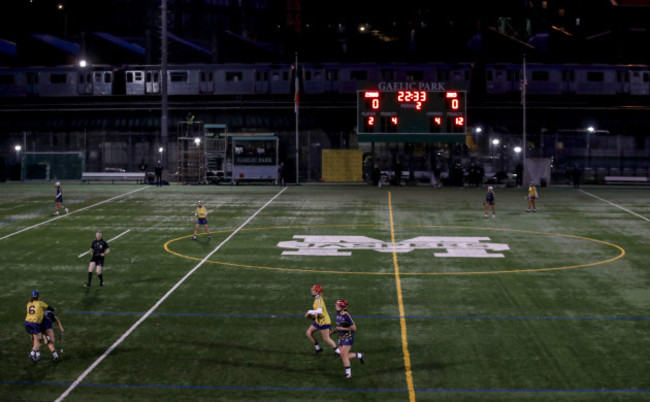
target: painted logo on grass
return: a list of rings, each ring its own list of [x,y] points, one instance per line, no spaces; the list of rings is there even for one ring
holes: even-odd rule
[[[282,255],[303,256],[352,256],[352,251],[369,250],[385,253],[406,253],[416,250],[441,250],[434,253],[434,257],[483,258],[504,258],[503,253],[495,253],[499,251],[509,251],[509,245],[500,243],[489,243],[490,237],[457,237],[435,236],[421,236],[393,243],[379,240],[364,236],[328,236],[294,235],[293,240],[278,242],[277,247],[291,250],[282,252]]]

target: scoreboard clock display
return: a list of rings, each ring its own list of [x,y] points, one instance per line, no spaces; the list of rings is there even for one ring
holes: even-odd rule
[[[437,91],[403,90],[390,91],[374,90],[360,90],[357,95],[357,103],[358,133],[360,141],[448,142],[464,142],[466,129],[466,91]]]

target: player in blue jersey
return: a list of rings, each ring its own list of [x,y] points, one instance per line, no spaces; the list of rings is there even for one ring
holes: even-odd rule
[[[346,300],[337,300],[335,307],[337,312],[336,321],[336,326],[335,330],[338,331],[339,340],[338,341],[340,354],[345,370],[345,378],[352,378],[351,370],[350,359],[357,358],[362,364],[364,363],[363,354],[358,352],[354,353],[350,353],[350,349],[354,343],[354,335],[357,328],[352,316],[347,312],[348,304]]]
[[[41,341],[43,333],[42,324],[45,311],[54,311],[53,307],[49,306],[44,302],[39,299],[39,294],[38,290],[33,290],[30,301],[27,304],[26,309],[27,313],[25,319],[25,323],[26,331],[29,333],[32,340],[32,349],[28,357],[35,363],[41,359],[40,351]],[[54,349],[53,354],[55,362],[59,359],[58,355]]]
[[[53,328],[53,323],[57,323],[61,334],[64,334],[64,329],[60,320],[54,313],[53,311],[45,311],[43,317],[42,326],[42,331],[45,337],[44,341],[47,345],[49,349],[53,354],[53,356],[56,355],[55,341],[56,341]],[[55,361],[58,361],[58,356],[59,355],[55,356]]]
[[[312,309],[305,312],[305,317],[314,320],[306,332],[306,335],[315,346],[315,354],[321,353],[323,350],[313,335],[318,330],[320,330],[323,341],[325,342],[333,348],[335,354],[339,355],[339,350],[334,342],[330,337],[331,324],[331,320],[329,315],[322,295],[323,291],[322,286],[314,285],[311,289],[311,293],[314,298]]]
[[[495,218],[495,198],[492,186],[489,186],[485,197],[485,212],[484,217],[487,218],[488,216],[488,212],[491,205],[492,211],[492,218]]]
[[[63,204],[63,198],[60,181],[59,183],[58,180],[55,184],[56,191],[55,202],[55,214],[57,215],[59,214],[59,210],[63,210],[66,213],[68,213],[68,208],[64,207]]]

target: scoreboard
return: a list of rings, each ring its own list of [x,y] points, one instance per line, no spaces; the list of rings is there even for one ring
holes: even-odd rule
[[[446,91],[400,90],[391,91],[377,90],[359,90],[357,94],[357,122],[359,141],[366,142],[374,141],[411,142],[464,142],[466,129],[466,91],[450,90]]]

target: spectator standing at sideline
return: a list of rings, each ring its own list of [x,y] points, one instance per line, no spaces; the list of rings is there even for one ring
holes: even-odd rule
[[[162,186],[162,178],[163,166],[160,160],[158,160],[155,167],[155,177],[156,185],[157,187]]]

